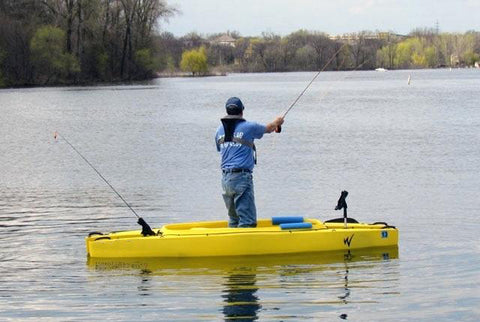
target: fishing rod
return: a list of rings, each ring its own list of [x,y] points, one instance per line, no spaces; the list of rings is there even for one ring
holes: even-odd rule
[[[287,117],[286,116],[299,100],[316,79],[319,75],[320,73],[324,71],[337,55],[346,45],[348,43],[344,43],[331,57],[323,67],[321,70],[319,70],[308,84],[303,90],[297,97],[285,112],[282,117],[283,118]],[[275,132],[280,133],[281,131],[281,126],[278,126],[275,131]]]
[[[283,115],[283,119],[299,100],[315,80],[321,72],[323,72],[326,68],[333,60],[341,50],[346,44],[346,43],[341,46],[327,62],[320,71],[318,71],[312,79],[300,94],[294,101],[286,111]],[[347,216],[347,204],[345,199],[348,195],[348,191],[342,191],[335,210],[339,210],[343,209],[343,217],[344,227],[347,228],[348,217]],[[369,61],[369,59],[368,58],[351,71],[355,71]],[[278,126],[275,132],[280,133],[281,131],[281,126]],[[343,218],[331,220],[335,222],[338,220]]]
[[[125,204],[133,213],[138,219],[137,223],[142,226],[142,236],[151,236],[156,235],[151,228],[145,221],[144,219],[139,216],[136,212],[130,205],[122,196],[109,182],[86,158],[62,135],[57,131],[54,134],[54,139],[57,139],[57,137],[61,137],[84,161],[98,174],[98,175],[115,193]]]

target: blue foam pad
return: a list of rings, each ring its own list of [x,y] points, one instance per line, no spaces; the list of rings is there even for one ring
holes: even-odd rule
[[[272,217],[272,223],[273,225],[277,225],[285,223],[302,223],[304,220],[304,218],[300,216],[285,216],[281,217]]]
[[[286,223],[280,224],[281,229],[308,229],[312,228],[312,223],[306,222],[304,223]]]

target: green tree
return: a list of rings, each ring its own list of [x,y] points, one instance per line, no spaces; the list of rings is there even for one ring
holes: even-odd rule
[[[307,71],[311,70],[315,70],[315,64],[314,66],[316,56],[316,52],[314,48],[310,45],[306,45],[296,50],[295,56],[295,64],[298,69]]]
[[[249,48],[246,50],[245,54],[248,58],[249,67],[249,71],[254,72],[264,72],[268,70],[266,68],[267,64],[265,58],[265,54],[267,47],[267,45],[265,41],[259,38],[251,39]]]
[[[171,74],[173,74],[174,73],[176,68],[175,63],[175,62],[174,58],[170,55],[169,54],[166,58],[166,66],[165,70],[166,70]]]
[[[67,78],[79,72],[80,68],[77,60],[71,53],[66,53],[64,49],[65,39],[65,32],[58,28],[51,26],[45,26],[38,29],[30,42],[32,63],[36,70],[37,79],[46,84],[52,81],[65,82]]]
[[[434,45],[437,50],[438,53],[440,58],[440,65],[449,66],[451,66],[451,60],[450,58],[453,52],[453,46],[452,35],[447,33],[441,33],[434,41]]]
[[[405,41],[398,44],[396,50],[394,64],[396,68],[404,68],[409,67],[410,63],[411,51],[411,46]]]
[[[376,66],[391,69],[394,67],[394,62],[396,55],[396,45],[389,44],[377,50],[376,59]]]
[[[204,74],[208,71],[207,56],[205,47],[201,46],[203,47],[186,51],[182,55],[182,57],[180,65],[181,69],[185,71],[190,72],[195,76],[197,74]]]
[[[101,50],[100,50],[96,53],[95,57],[94,62],[96,69],[98,79],[99,78],[103,80],[109,79],[108,74],[108,68],[109,58],[107,53]]]
[[[416,37],[412,38],[409,38],[397,44],[396,53],[394,62],[396,68],[409,68],[413,66],[421,67],[425,65],[426,60],[423,54],[423,45],[420,39]]]
[[[284,55],[284,51],[282,47],[281,37],[273,34],[267,34],[269,35],[264,35],[264,39],[266,47],[263,53],[263,60],[266,71],[271,72],[276,72],[285,70],[283,55]]]
[[[140,75],[145,78],[151,77],[154,74],[157,69],[159,64],[157,62],[152,54],[151,50],[147,48],[144,48],[137,51],[136,50],[135,57],[135,61],[137,65]]]
[[[464,61],[467,66],[471,66],[475,65],[475,62],[480,62],[480,55],[478,54],[477,54],[471,50],[464,53],[463,57]]]
[[[208,48],[207,53],[208,59],[208,63],[210,66],[225,65],[233,64],[235,59],[234,55],[235,49],[231,46],[227,45],[223,45],[215,44],[217,45],[212,45]]]
[[[421,53],[415,52],[413,52],[411,58],[411,63],[416,67],[426,67],[427,65],[427,61],[425,55]]]
[[[430,46],[426,48],[425,47],[424,54],[425,58],[427,67],[431,68],[436,67],[439,65],[439,62],[436,48],[434,46]]]

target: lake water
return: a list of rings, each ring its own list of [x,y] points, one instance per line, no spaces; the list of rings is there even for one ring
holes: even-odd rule
[[[174,222],[227,219],[220,186],[219,156],[215,150],[214,133],[224,112],[224,103],[229,96],[240,96],[246,106],[245,118],[266,123],[284,112],[313,77],[315,73],[235,74],[226,77],[159,79],[143,84],[87,87],[0,89],[0,320],[153,320],[178,321],[234,319],[276,321],[282,320],[429,321],[480,321],[480,240],[479,236],[480,184],[480,70],[462,70],[323,72],[288,115],[281,134],[269,134],[257,142],[259,158],[254,175],[258,217],[294,214],[326,220],[342,215],[333,209],[342,190],[348,190],[349,215],[363,222],[385,221],[400,228],[399,251],[356,252],[347,257],[342,254],[191,262],[187,261],[88,262],[83,238],[90,232],[138,229],[135,216],[65,141],[53,137],[55,130],[70,141],[103,175],[152,227]]]

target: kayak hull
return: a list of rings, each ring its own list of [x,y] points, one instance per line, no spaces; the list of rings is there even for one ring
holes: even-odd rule
[[[323,252],[394,246],[398,245],[398,229],[384,224],[348,224],[346,229],[343,223],[324,223],[315,219],[306,219],[305,222],[312,224],[311,228],[289,229],[283,229],[277,225],[273,225],[271,220],[259,220],[256,228],[227,228],[227,221],[199,222],[166,225],[159,229],[152,229],[159,235],[143,237],[140,230],[119,232],[107,234],[93,234],[85,239],[88,256],[92,258],[145,258],[149,257],[182,258],[232,256],[269,255]]]
[[[249,267],[249,273],[264,273],[267,271],[273,272],[285,266],[296,265],[306,265],[310,268],[315,267],[320,270],[326,269],[325,264],[339,263],[343,262],[348,263],[363,261],[382,261],[395,259],[399,258],[398,246],[390,246],[388,247],[383,247],[327,252],[264,255],[256,256],[196,257],[166,258],[168,257],[157,258],[153,257],[125,258],[106,258],[88,257],[87,261],[87,265],[90,269],[103,271],[108,270],[135,270],[155,272],[164,275],[206,275],[210,274],[217,275],[222,272],[229,276],[236,271],[244,274],[244,267]]]

